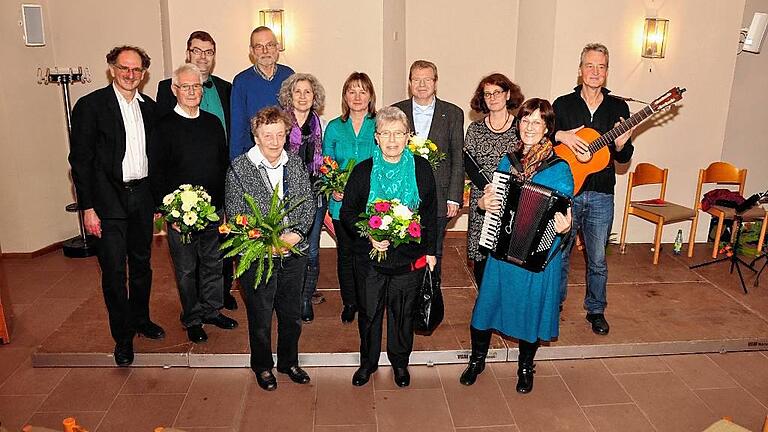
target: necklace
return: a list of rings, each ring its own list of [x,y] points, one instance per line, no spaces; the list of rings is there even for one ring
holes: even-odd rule
[[[493,126],[492,120],[490,114],[488,117],[488,123],[491,130],[495,132],[501,132],[507,124],[509,120],[510,116],[510,114],[508,110],[506,112],[506,117],[501,127],[498,128],[498,129]]]

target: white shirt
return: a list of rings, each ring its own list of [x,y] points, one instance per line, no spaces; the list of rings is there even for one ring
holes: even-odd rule
[[[134,95],[131,101],[127,101],[117,88],[113,82],[112,87],[116,94],[125,130],[125,141],[126,145],[125,154],[122,161],[123,182],[134,180],[142,179],[148,176],[148,163],[146,151],[146,139],[143,119],[139,103],[144,101],[138,91]]]
[[[433,97],[431,103],[425,106],[419,105],[413,98],[413,112],[415,134],[426,139],[428,136],[434,114],[436,99],[437,98]]]
[[[198,118],[200,114],[200,109],[198,108],[195,114],[196,115],[190,115],[177,103],[174,109],[174,112],[185,118],[192,119]]]
[[[273,191],[277,185],[279,185],[278,194],[280,198],[284,197],[283,183],[284,171],[283,167],[287,163],[288,159],[287,152],[283,150],[277,162],[274,166],[266,159],[257,145],[254,145],[247,153],[248,159],[258,167],[264,167],[268,177],[271,186]]]

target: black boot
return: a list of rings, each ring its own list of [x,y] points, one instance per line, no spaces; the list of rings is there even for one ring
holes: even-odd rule
[[[485,367],[485,360],[489,349],[492,332],[489,330],[479,330],[471,326],[470,327],[472,350],[467,368],[465,370],[460,377],[460,383],[468,386],[474,384],[479,374],[482,373]]]
[[[520,393],[528,393],[532,391],[535,371],[534,357],[539,346],[539,341],[532,343],[522,340],[519,341],[518,377],[518,381],[516,387],[516,391]]]
[[[302,320],[305,322],[309,322],[313,321],[314,317],[313,305],[311,301],[316,288],[319,272],[318,266],[308,265],[306,272],[303,290],[302,313]]]

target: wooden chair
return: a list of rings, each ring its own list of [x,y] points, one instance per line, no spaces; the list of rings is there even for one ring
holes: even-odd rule
[[[694,219],[694,210],[677,204],[665,201],[665,197],[668,174],[668,169],[662,169],[648,163],[639,163],[634,171],[629,173],[628,183],[620,241],[620,250],[623,255],[625,251],[625,244],[628,215],[633,215],[650,222],[656,225],[654,241],[654,248],[653,265],[658,264],[663,225],[690,220]],[[660,189],[657,202],[653,203],[646,201],[632,201],[632,188],[643,185],[660,185]]]
[[[694,201],[695,214],[689,237],[688,257],[692,257],[699,212],[701,210],[702,188],[704,184],[733,185],[738,187],[738,193],[743,195],[747,173],[747,169],[739,169],[727,162],[713,162],[705,169],[700,169]],[[717,226],[712,254],[712,258],[717,258],[721,234],[725,219],[734,219],[735,209],[716,205],[709,208],[706,212],[719,220]],[[768,219],[768,211],[759,206],[746,211],[741,215],[744,222],[757,221],[763,221],[757,247],[758,252],[762,250]]]

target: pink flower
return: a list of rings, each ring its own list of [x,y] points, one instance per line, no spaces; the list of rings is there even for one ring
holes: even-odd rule
[[[408,227],[408,232],[412,237],[416,238],[420,238],[421,234],[421,227],[419,223],[415,222],[411,222]]]
[[[380,227],[382,224],[382,218],[376,215],[374,215],[370,217],[368,224],[372,229],[376,229]]]
[[[383,201],[385,202],[378,202],[374,204],[374,209],[376,212],[383,213],[389,211],[391,205],[389,202]]]

